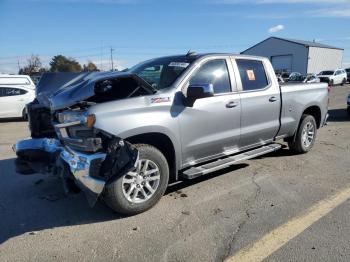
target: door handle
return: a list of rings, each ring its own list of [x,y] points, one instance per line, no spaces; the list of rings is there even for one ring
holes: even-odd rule
[[[274,96],[270,97],[269,100],[270,102],[274,102],[277,101],[277,98]]]
[[[233,108],[237,106],[238,106],[238,102],[232,101],[231,101],[227,103],[226,106],[228,108]]]

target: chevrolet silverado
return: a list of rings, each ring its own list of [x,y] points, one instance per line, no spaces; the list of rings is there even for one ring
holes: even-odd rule
[[[130,215],[145,211],[157,203],[170,183],[187,179],[192,179],[249,159],[278,150],[282,145],[276,142],[283,139],[294,153],[306,153],[313,147],[318,129],[326,123],[328,103],[328,85],[324,83],[279,85],[269,59],[260,57],[226,54],[203,54],[189,53],[185,55],[163,57],[143,62],[124,72],[64,73],[49,73],[43,76],[38,85],[36,99],[27,106],[31,138],[17,142],[13,147],[17,155],[16,172],[23,174],[45,173],[61,176],[66,192],[83,190],[92,206],[100,199],[117,212]]]

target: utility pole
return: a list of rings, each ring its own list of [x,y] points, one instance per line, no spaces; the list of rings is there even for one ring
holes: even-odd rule
[[[112,71],[114,71],[113,56],[113,52],[114,50],[111,46],[110,51],[111,61],[111,65]]]
[[[20,70],[20,66],[19,59],[17,60],[18,68],[18,74]]]

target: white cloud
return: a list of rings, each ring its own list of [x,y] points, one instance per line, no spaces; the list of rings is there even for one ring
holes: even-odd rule
[[[284,25],[278,25],[274,26],[268,29],[268,32],[271,33],[275,33],[279,31],[281,31],[285,29]]]
[[[350,17],[350,8],[344,8],[338,7],[340,8],[329,8],[319,9],[312,11],[308,12],[311,13],[309,14],[315,17]]]

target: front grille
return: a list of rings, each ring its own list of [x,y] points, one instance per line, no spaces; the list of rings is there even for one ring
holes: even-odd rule
[[[31,133],[32,138],[55,138],[56,134],[54,128],[52,124],[52,118],[51,113],[49,109],[40,105],[37,100],[34,100],[34,101],[28,104],[27,107],[29,126]]]

